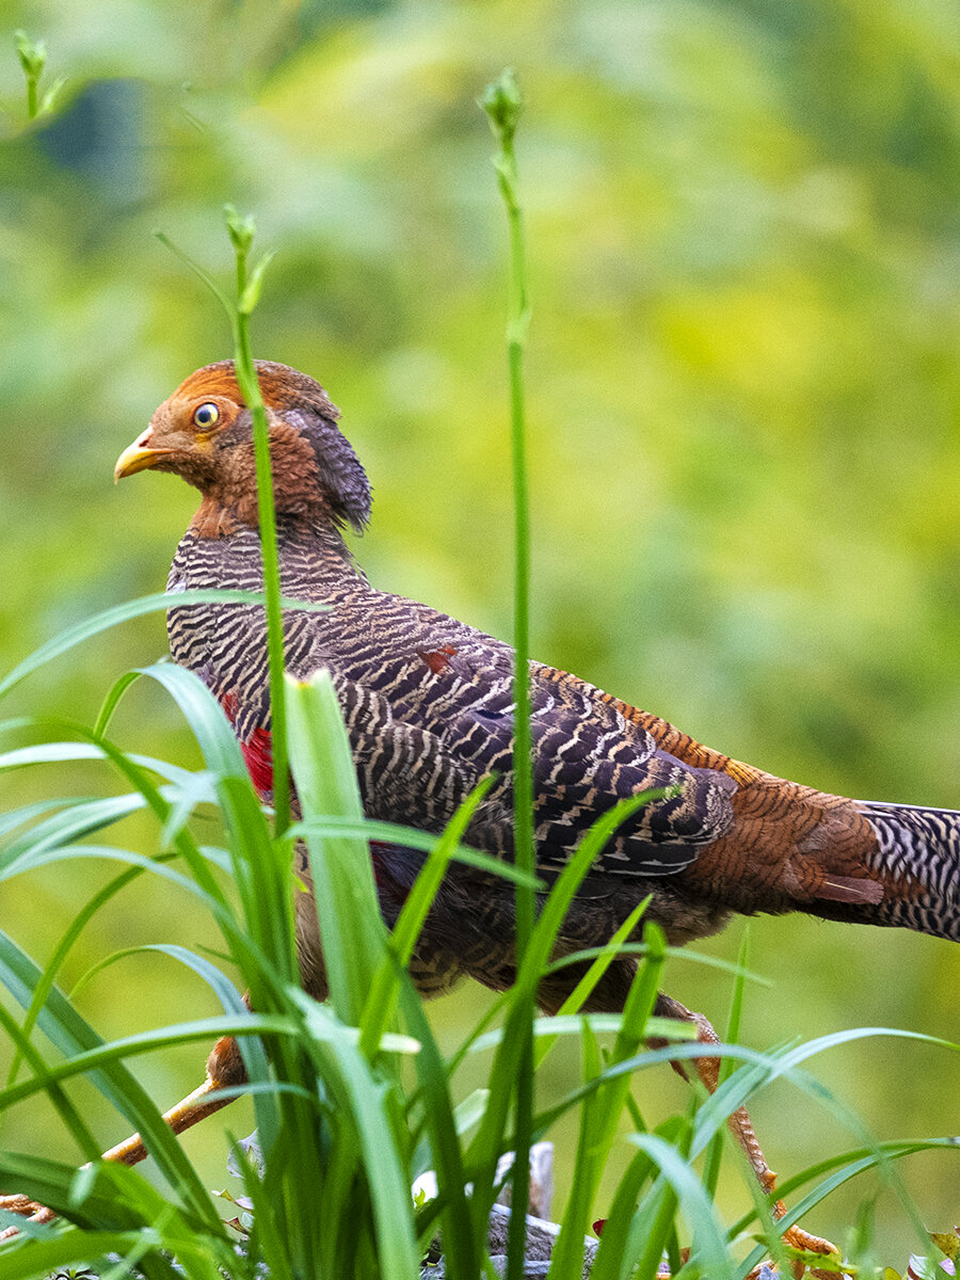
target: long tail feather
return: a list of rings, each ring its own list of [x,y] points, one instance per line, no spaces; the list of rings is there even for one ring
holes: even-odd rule
[[[870,822],[877,836],[876,871],[885,888],[883,902],[862,909],[862,917],[879,924],[898,925],[932,935],[960,941],[960,812],[891,804],[864,802],[858,806]]]

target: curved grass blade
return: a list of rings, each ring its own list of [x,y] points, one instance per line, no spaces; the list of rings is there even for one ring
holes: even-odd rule
[[[956,1051],[960,1046],[944,1039],[923,1033],[875,1027],[850,1029],[824,1036],[778,1053],[762,1055],[738,1046],[734,1054],[755,1067],[758,1075],[743,1070],[737,1071],[708,1098],[698,1110],[692,1149],[697,1155],[730,1114],[746,1102],[747,1098],[762,1084],[784,1076],[819,1100],[831,1106],[845,1123],[852,1124],[862,1133],[862,1126],[853,1112],[836,1099],[819,1083],[811,1080],[799,1069],[799,1064],[825,1049],[861,1039],[882,1036],[915,1040]],[[731,1053],[733,1046],[700,1046],[705,1053],[722,1057]]]
[[[551,1275],[572,1274],[582,1267],[583,1239],[591,1218],[591,1210],[609,1153],[615,1139],[616,1129],[630,1086],[630,1076],[624,1075],[598,1089],[584,1101],[573,1182],[574,1186],[564,1215],[561,1233],[551,1260]],[[613,1064],[634,1056],[644,1037],[653,1033],[651,1018],[665,956],[665,941],[662,931],[652,922],[648,922],[644,936],[649,948],[648,959],[636,972],[625,1003],[611,1057]],[[584,1037],[584,1080],[594,1080],[600,1073],[600,1057],[591,1029]]]
[[[615,805],[592,825],[553,887],[537,920],[514,986],[508,996],[508,1012],[501,1043],[491,1070],[495,1078],[512,1079],[525,1038],[524,1031],[539,980],[571,902],[594,860],[620,825],[643,805],[666,794],[662,789],[639,794]],[[473,1209],[477,1226],[486,1222],[495,1194],[495,1169],[500,1155],[505,1148],[504,1135],[510,1097],[509,1090],[494,1091],[482,1124],[469,1149],[467,1162],[479,1171],[475,1186]]]
[[[140,678],[141,672],[137,670],[127,672],[118,679],[108,692],[101,706],[93,726],[93,736],[99,738],[105,735],[116,709],[126,690]]]
[[[125,887],[143,874],[143,868],[135,867],[123,872],[112,880],[90,899],[70,922],[65,933],[61,937],[50,960],[44,969],[26,1013],[22,1028],[23,1035],[29,1037],[36,1022],[37,1016],[56,980],[57,975],[72,947],[86,926],[100,908]],[[22,1059],[19,1051],[13,1058],[6,1082],[8,1086],[15,1082]]]
[[[93,1135],[76,1109],[58,1085],[52,1083],[47,1090],[49,1098],[64,1124],[88,1160],[96,1159],[99,1154],[99,1147]],[[6,1008],[0,1003],[0,1025],[6,1032],[14,1046],[18,1057],[29,1065],[38,1079],[42,1080],[48,1077],[48,1066]]]
[[[87,742],[60,741],[43,743],[11,750],[0,755],[0,770],[9,770],[41,764],[74,763],[84,761],[101,761],[114,759],[106,741],[81,725],[68,722],[78,732],[98,740]],[[160,759],[136,753],[124,754],[127,760],[141,769],[147,770],[174,784],[183,785],[196,776],[194,772]],[[39,718],[31,723],[35,727],[64,722]]]
[[[85,845],[68,845],[42,851],[34,856],[28,853],[23,855],[18,863],[0,870],[0,882],[23,872],[63,861],[90,859],[124,862],[168,880],[200,900],[221,918],[219,902],[212,898],[191,879],[170,867],[162,857],[150,858],[132,851],[112,846]]]
[[[223,1036],[242,1037],[270,1035],[296,1038],[300,1032],[298,1025],[286,1016],[251,1014],[245,1008],[241,1014],[226,1014],[179,1023],[96,1044],[74,1054],[65,1061],[45,1068],[41,1077],[0,1090],[0,1108],[6,1108],[56,1084],[82,1074],[115,1072],[121,1060],[166,1047],[196,1040],[203,1041],[216,1040]],[[181,1150],[164,1124],[163,1130],[176,1148]],[[405,1051],[409,1042],[403,1041],[401,1047]]]
[[[263,593],[216,589],[202,590],[192,589],[187,591],[156,593],[117,605],[87,618],[65,629],[57,636],[41,645],[17,665],[0,683],[0,698],[7,693],[24,678],[47,663],[61,656],[80,643],[129,620],[173,607],[180,608],[210,603],[230,603],[263,604]],[[283,600],[283,607],[315,611],[319,606],[301,601]]]
[[[360,1020],[362,1030],[361,1047],[368,1057],[373,1058],[381,1036],[392,1018],[396,1003],[400,968],[408,964],[428,913],[455,851],[474,814],[493,783],[492,776],[481,781],[459,807],[425,861],[407,897],[389,941],[389,953],[384,957],[369,989]]]
[[[640,1192],[654,1166],[646,1152],[641,1151],[635,1156],[618,1185],[604,1223],[599,1245],[590,1272],[591,1280],[619,1280],[626,1266],[625,1258],[631,1224]]]
[[[625,1020],[625,1013],[581,1013],[577,1014],[539,1016],[533,1024],[534,1036],[554,1038],[562,1036],[578,1036],[586,1026],[594,1034],[613,1033],[618,1034],[622,1032]],[[696,1041],[696,1030],[691,1025],[680,1023],[675,1019],[656,1017],[650,1017],[645,1021],[646,1035],[651,1038],[669,1038],[672,1043]],[[505,1033],[503,1028],[496,1028],[473,1039],[470,1049],[471,1053],[484,1052],[501,1044]],[[624,1073],[613,1074],[611,1068],[606,1068],[610,1079],[621,1079]]]
[[[34,802],[0,815],[0,837],[4,836],[33,819],[53,810],[62,808],[78,800],[93,800],[96,797],[60,797]]]
[[[776,1224],[777,1231],[782,1232],[799,1220],[835,1190],[862,1173],[907,1156],[931,1149],[956,1148],[960,1143],[955,1137],[914,1141],[897,1141],[877,1143],[876,1148],[853,1151],[820,1163],[786,1181],[778,1188],[777,1195],[782,1198],[800,1186],[832,1168],[843,1166],[793,1207]],[[765,1252],[764,1245],[758,1245],[738,1267],[734,1280],[743,1280],[762,1258]],[[733,1238],[751,1226],[757,1220],[757,1212],[745,1215],[729,1230],[728,1235]],[[920,1240],[926,1245],[929,1239],[925,1229],[914,1211],[911,1215]]]
[[[90,1080],[142,1136],[160,1171],[172,1188],[203,1221],[215,1224],[218,1220],[209,1196],[149,1095],[120,1061],[108,1060],[90,1074]],[[38,1024],[47,1036],[68,1059],[99,1050],[104,1043],[54,986],[49,993],[38,1018]],[[0,931],[0,981],[23,1008],[29,1008],[33,993],[41,977],[39,968],[6,934]],[[24,1085],[16,1085],[0,1093],[0,1108],[13,1101]]]
[[[722,971],[734,977],[742,976],[746,980],[771,989],[776,985],[772,980],[722,958],[705,954],[688,947],[667,946],[665,952],[667,958],[675,960],[686,960]],[[609,948],[608,944],[602,947],[585,948],[551,961],[544,972],[549,973],[605,955]],[[618,947],[618,952],[623,955],[645,956],[648,951],[646,944],[641,943],[621,943]]]
[[[274,830],[278,838],[284,835],[290,822],[290,786],[288,752],[287,695],[284,678],[285,659],[277,530],[267,415],[260,388],[250,340],[250,318],[259,296],[263,273],[271,257],[264,257],[247,280],[247,258],[254,234],[252,219],[242,222],[230,205],[225,210],[228,230],[236,255],[238,300],[235,310],[229,309],[234,329],[234,371],[245,402],[252,416],[258,515],[264,595],[274,768]]]
[[[581,1111],[579,1131],[570,1192],[564,1212],[560,1233],[550,1259],[549,1280],[582,1273],[585,1231],[590,1219],[590,1212],[596,1192],[596,1179],[593,1174],[594,1167],[605,1162],[608,1146],[600,1132],[605,1129],[604,1096],[598,1091],[585,1098]],[[585,1021],[582,1028],[581,1045],[584,1080],[591,1080],[600,1073],[600,1051],[593,1029]]]
[[[224,589],[190,589],[185,591],[156,593],[117,605],[84,619],[38,647],[0,681],[0,698],[27,676],[86,640],[129,620],[173,607],[179,609],[210,603],[264,604],[264,593]],[[311,612],[323,612],[330,606],[281,596],[281,609]]]
[[[150,777],[151,771],[170,778],[174,785],[182,783],[193,796],[196,786],[194,773],[149,757],[126,754],[106,738],[98,737],[83,725],[57,718],[49,723],[63,726],[87,742],[61,744],[65,750],[55,758],[60,759],[69,752],[72,758],[102,758],[110,761],[125,778],[138,790],[164,827],[171,821],[171,802],[165,798]],[[181,827],[170,832],[171,842],[187,864],[198,884],[209,896],[225,907],[225,897],[207,867],[207,860],[201,853],[189,833]]]
[[[239,745],[220,706],[202,681],[187,669],[170,664],[157,664],[142,671],[167,690],[179,707],[200,746],[207,766],[215,776],[215,787],[230,838],[229,845],[234,875],[240,894],[246,930],[285,982],[295,982],[298,975],[294,942],[291,854],[285,841],[274,842],[267,821],[252,786]],[[244,978],[250,984],[255,1005],[266,1006],[257,987],[263,975],[255,969],[244,970]]]
[[[58,1233],[50,1239],[34,1239],[20,1243],[13,1241],[10,1247],[0,1252],[0,1280],[26,1280],[52,1272],[75,1263],[88,1263],[126,1252],[136,1247],[143,1237],[137,1231],[87,1231],[76,1227]]]
[[[171,944],[144,944],[119,950],[93,964],[77,981],[67,997],[73,1000],[95,975],[118,961],[132,955],[154,953],[164,954],[180,962],[199,976],[218,997],[226,1013],[243,1013],[246,1008],[237,989],[222,972],[204,958],[179,945]]]
[[[140,793],[79,802],[39,823],[0,851],[0,870],[4,875],[13,874],[19,863],[21,871],[32,864],[35,857],[38,861],[48,851],[62,848],[66,845],[103,830],[120,820],[146,807],[146,802]]]
[[[621,948],[638,924],[650,901],[650,895],[637,905],[620,926],[606,946],[597,950],[597,954],[590,967],[561,1005],[557,1017],[577,1013],[604,975],[612,962],[621,952]],[[547,1039],[540,1041],[536,1047],[534,1061],[535,1069],[539,1068],[556,1041]],[[643,943],[643,953],[647,953],[647,947]]]
[[[396,844],[427,853],[431,852],[441,837],[412,827],[368,818],[356,819],[330,815],[320,819],[303,820],[291,825],[286,834],[291,838],[305,838],[309,835],[322,836],[352,835],[371,841]],[[460,843],[451,854],[452,859],[516,884],[524,884],[538,891],[544,891],[547,885],[536,876],[530,877],[519,871],[512,863],[483,853]]]
[[[661,1170],[661,1180],[669,1185],[682,1210],[693,1235],[695,1256],[699,1261],[702,1274],[712,1277],[732,1276],[733,1265],[727,1251],[724,1234],[717,1221],[712,1204],[701,1182],[677,1149],[657,1134],[630,1134],[628,1140],[648,1155]],[[655,1275],[667,1234],[654,1229],[650,1234],[638,1272],[638,1276]],[[662,1225],[666,1215],[662,1215],[658,1225]]]

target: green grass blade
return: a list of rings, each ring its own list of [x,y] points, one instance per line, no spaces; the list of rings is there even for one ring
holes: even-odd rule
[[[701,953],[689,947],[675,947],[667,946],[666,955],[668,959],[686,961],[720,970],[734,977],[742,975],[746,981],[753,982],[770,989],[775,988],[775,982],[757,973],[742,969],[739,965],[721,958]],[[605,955],[610,947],[609,943],[602,947],[586,948],[553,960],[546,970],[547,974],[574,964],[579,964]],[[621,943],[618,948],[619,954],[626,955],[645,956],[648,948],[642,943]]]
[[[626,1254],[630,1230],[638,1197],[654,1166],[649,1156],[641,1151],[635,1156],[618,1185],[608,1213],[605,1219],[600,1240],[591,1271],[591,1280],[619,1280],[627,1268]]]
[[[3,837],[35,818],[48,813],[55,809],[62,808],[74,802],[78,799],[82,801],[94,799],[96,797],[60,797],[34,802],[0,815],[0,837]]]
[[[15,864],[0,869],[0,882],[11,878],[20,873],[63,861],[97,859],[127,863],[165,879],[194,896],[217,914],[219,910],[219,903],[196,885],[195,881],[174,870],[163,857],[149,858],[132,851],[112,846],[85,845],[69,845],[37,852],[25,851]]]
[[[256,1163],[233,1139],[231,1145],[233,1157],[242,1173],[245,1193],[252,1204],[252,1230],[249,1244],[248,1255],[266,1268],[266,1274],[277,1280],[293,1280],[293,1273],[290,1266],[290,1250],[287,1246],[275,1209],[261,1179]]]
[[[361,1048],[369,1058],[373,1056],[384,1031],[392,1019],[397,997],[400,969],[409,962],[426,918],[453,855],[476,810],[493,783],[493,777],[482,780],[459,807],[427,858],[405,901],[389,941],[389,951],[382,961],[367,995],[360,1021],[362,1032]]]
[[[199,744],[206,764],[216,778],[215,786],[229,836],[234,875],[240,893],[245,926],[255,944],[286,982],[295,981],[298,973],[293,936],[292,874],[289,851],[283,841],[275,845],[258,799],[251,784],[238,743],[221,708],[205,685],[191,671],[169,664],[156,664],[143,672],[162,685],[177,703]],[[259,972],[243,969],[245,980],[250,984],[255,1004],[265,1005],[258,990]],[[243,957],[236,957],[243,968]]]
[[[173,944],[142,944],[119,950],[95,963],[77,980],[70,992],[69,998],[73,1000],[95,975],[118,961],[132,955],[154,953],[166,955],[178,961],[198,975],[218,997],[225,1012],[242,1014],[246,1008],[237,989],[222,972],[203,957],[197,955],[184,947]]]
[[[366,998],[387,955],[387,935],[380,914],[369,849],[364,838],[344,837],[306,838],[332,1006],[343,1022],[358,1026]],[[349,744],[330,674],[321,670],[308,684],[289,680],[290,742],[294,775],[303,813],[310,819],[336,813],[360,821],[362,810]]]
[[[41,764],[55,764],[110,760],[113,756],[105,739],[100,738],[96,741],[86,742],[60,741],[43,743],[11,750],[0,755],[0,768],[4,771]],[[179,785],[187,785],[197,776],[194,772],[160,759],[135,753],[124,754],[127,761],[141,769],[154,773],[169,782]],[[77,732],[95,736],[81,725],[73,726]],[[39,719],[34,722],[37,727],[56,722]]]
[[[391,945],[401,965],[405,965],[410,959],[424,922],[450,862],[460,846],[460,842],[477,809],[493,783],[493,777],[486,777],[473,789],[460,806],[433,847],[404,904],[391,937]]]
[[[59,941],[38,982],[23,1022],[22,1031],[26,1038],[30,1036],[38,1015],[55,983],[57,975],[73,945],[97,911],[119,892],[143,873],[142,868],[130,868],[114,878],[98,892],[93,895],[73,919]],[[19,1052],[14,1056],[6,1081],[8,1086],[15,1082],[22,1059]]]
[[[778,1194],[782,1196],[790,1194],[814,1179],[848,1164],[852,1166],[866,1160],[875,1164],[879,1157],[888,1160],[898,1160],[906,1156],[929,1150],[946,1149],[960,1152],[960,1136],[949,1136],[929,1139],[903,1140],[888,1140],[879,1142],[872,1146],[859,1147],[823,1160],[801,1172],[791,1175],[778,1184]],[[749,1223],[749,1219],[741,1219],[732,1230],[744,1230]]]
[[[555,941],[573,899],[596,858],[622,823],[648,803],[665,797],[669,793],[664,789],[656,789],[643,792],[619,802],[593,823],[554,885],[540,914],[531,941],[528,981],[537,977],[547,967]]]
[[[208,603],[230,603],[263,604],[263,597],[261,593],[220,589],[192,589],[187,591],[156,593],[117,605],[85,619],[65,629],[52,639],[39,647],[12,670],[0,683],[0,698],[27,676],[81,643],[125,622],[152,612],[163,611],[173,607],[180,609]],[[283,607],[309,610],[326,607],[295,600],[283,600]]]
[[[122,819],[146,807],[146,803],[142,795],[136,793],[88,801],[80,801],[39,823],[0,850],[0,871],[5,876],[38,864],[42,856],[49,851],[58,849],[101,831]]]
[[[51,1085],[47,1091],[51,1102],[87,1160],[96,1159],[100,1153],[98,1144],[77,1110],[59,1086]],[[49,1078],[47,1065],[5,1006],[0,1003],[0,1026],[5,1030],[15,1049],[18,1059],[25,1061],[39,1080]]]
[[[432,1166],[437,1176],[438,1192],[443,1204],[442,1227],[447,1268],[451,1277],[472,1277],[479,1274],[481,1242],[475,1233],[466,1191],[466,1177],[459,1138],[462,1128],[483,1114],[472,1109],[461,1118],[453,1109],[447,1074],[420,1000],[408,977],[404,977],[401,986],[401,1003],[406,1024],[422,1047],[415,1060],[432,1156]]]
[[[611,1033],[619,1034],[622,1030],[625,1017],[623,1013],[584,1013],[576,1014],[541,1016],[534,1023],[533,1031],[537,1038],[544,1037],[549,1042],[560,1036],[579,1036],[586,1025],[594,1034]],[[671,1018],[648,1017],[645,1025],[647,1037],[660,1037],[669,1039],[674,1043],[696,1040],[696,1029]],[[484,1052],[502,1043],[504,1036],[504,1028],[496,1028],[474,1037],[467,1052],[473,1053]],[[608,1067],[603,1078],[619,1080],[624,1073]],[[628,1060],[638,1065],[642,1059],[635,1057]],[[646,1054],[642,1060],[646,1066]]]
[[[365,818],[360,820],[332,815],[324,819],[297,822],[288,829],[287,835],[291,838],[304,838],[308,835],[323,836],[350,835],[395,844],[429,853],[435,848],[440,836],[400,824]],[[458,844],[451,853],[451,859],[513,883],[522,883],[540,892],[546,888],[545,883],[536,876],[528,876],[518,870],[513,864],[481,852],[465,845]]]
[[[576,1154],[571,1179],[571,1189],[563,1216],[561,1230],[551,1255],[548,1280],[558,1280],[581,1273],[583,1264],[585,1232],[590,1220],[590,1213],[596,1191],[595,1165],[605,1162],[608,1147],[597,1137],[604,1126],[604,1100],[598,1092],[585,1098],[582,1106]],[[599,1074],[601,1062],[597,1040],[589,1024],[584,1022],[581,1039],[584,1081],[591,1081]]]
[[[589,968],[559,1008],[558,1016],[574,1014],[580,1010],[607,970],[639,923],[650,901],[649,896],[638,904],[616,931],[606,946],[599,948]],[[540,1040],[535,1056],[535,1065],[539,1068],[552,1046],[551,1040]],[[643,943],[643,955],[648,951]]]
[[[394,1130],[390,1104],[391,1086],[375,1078],[367,1061],[360,1051],[356,1033],[350,1034],[331,1010],[303,997],[304,1020],[312,1038],[312,1051],[318,1053],[325,1068],[325,1080],[335,1090],[338,1109],[350,1117],[362,1155],[364,1175],[369,1188],[376,1237],[379,1274],[386,1280],[408,1280],[417,1274],[419,1259],[412,1221],[412,1201],[408,1171],[394,1142]]]
[[[206,857],[200,852],[192,838],[184,828],[182,819],[195,801],[207,799],[206,790],[208,782],[213,800],[212,775],[196,774],[152,758],[124,753],[106,738],[99,737],[82,725],[56,718],[52,723],[89,740],[80,743],[41,744],[48,749],[55,745],[55,753],[43,752],[40,758],[46,760],[101,758],[109,761],[140,793],[161,822],[161,844],[168,841],[184,859],[198,884],[208,896],[226,908],[224,896],[208,869]],[[151,779],[151,772],[171,780],[175,788],[172,801],[164,797]],[[38,748],[26,748],[27,762],[33,761],[31,754]],[[8,752],[19,761],[23,763],[23,756]],[[149,674],[151,668],[135,674]],[[159,664],[165,672],[168,664]]]
[[[142,1135],[162,1174],[170,1185],[203,1220],[213,1223],[218,1220],[207,1192],[149,1096],[120,1061],[108,1060],[90,1074],[91,1081]],[[38,1019],[38,1024],[47,1036],[68,1059],[101,1049],[104,1043],[55,987],[49,994]],[[0,982],[25,1009],[30,1007],[33,992],[41,976],[39,969],[6,934],[0,932]],[[0,1092],[0,1108],[11,1103],[22,1085]]]
[[[74,1264],[90,1263],[132,1250],[140,1243],[142,1237],[136,1231],[83,1231],[77,1227],[62,1232],[48,1240],[28,1240],[19,1245],[15,1243],[0,1253],[0,1280],[31,1280]]]
[[[523,372],[523,358],[529,324],[522,212],[518,196],[518,175],[514,139],[523,102],[512,70],[505,70],[497,81],[487,87],[480,101],[500,146],[494,162],[507,214],[510,247],[509,290],[507,332],[515,550],[514,575],[514,741],[513,745],[514,859],[519,869],[531,876],[535,869],[529,634],[531,537],[526,457],[526,417]],[[517,1142],[513,1176],[515,1203],[528,1203],[530,1129],[533,1106],[533,1044],[530,1031],[534,1010],[534,989],[522,985],[517,998],[527,1005],[526,1017],[519,1017],[513,1033],[518,1039],[516,1071]],[[515,899],[515,941],[518,969],[522,966],[534,930],[535,898],[530,888],[517,884]],[[508,1280],[519,1280],[522,1274],[526,1215],[516,1212],[509,1221]]]
[[[749,953],[749,920],[743,930],[738,956],[738,964],[743,972],[734,979],[731,1005],[726,1029],[723,1039],[728,1043],[737,1043],[740,1037],[746,972]],[[703,1177],[704,1186],[711,1200],[715,1199],[725,1138],[723,1131],[718,1131],[711,1143],[707,1153]],[[719,1063],[719,1085],[729,1077],[733,1067],[732,1059],[724,1058]]]
[[[655,1134],[633,1134],[628,1139],[646,1153],[660,1168],[663,1178],[670,1186],[683,1211],[693,1236],[693,1252],[700,1263],[701,1273],[712,1278],[732,1276],[733,1266],[727,1251],[724,1234],[717,1220],[710,1200],[698,1177],[674,1147]],[[657,1245],[656,1234],[651,1234],[651,1242],[656,1254],[653,1270],[654,1275],[660,1254]],[[645,1268],[641,1265],[639,1274],[643,1274]]]
[[[97,738],[104,736],[115,711],[126,690],[132,686],[140,677],[141,673],[135,670],[127,672],[116,681],[109,691],[102,704],[94,723],[93,736]]]
[[[268,1035],[296,1038],[300,1028],[289,1018],[277,1015],[263,1015],[247,1013],[227,1014],[170,1025],[105,1042],[101,1040],[89,1048],[76,1052],[65,1061],[45,1068],[42,1078],[22,1082],[0,1091],[0,1107],[9,1107],[59,1082],[83,1074],[100,1074],[109,1078],[120,1077],[117,1067],[122,1059],[150,1052],[172,1045],[196,1041],[216,1040],[223,1036],[242,1037]],[[163,1124],[158,1130],[180,1150],[169,1129]],[[115,1090],[111,1099],[123,1111],[124,1096]],[[41,1027],[50,1035],[45,1020],[41,1018]]]
[[[583,1238],[590,1221],[593,1202],[612,1146],[631,1081],[630,1075],[622,1075],[605,1084],[584,1100],[574,1180],[574,1186],[563,1221],[563,1228],[551,1265],[552,1276],[571,1274],[582,1265]],[[665,952],[665,940],[660,929],[651,921],[644,930],[649,952],[647,959],[635,975],[620,1020],[611,1060],[615,1064],[634,1056],[644,1037],[650,1034],[649,1020],[656,998]],[[600,1075],[599,1055],[588,1022],[584,1030],[585,1082],[591,1082]]]
[[[511,1080],[517,1069],[524,1036],[523,1030],[540,976],[547,963],[569,905],[598,854],[622,822],[653,798],[665,794],[661,791],[642,793],[617,804],[592,825],[553,887],[541,911],[515,985],[508,998],[507,1017],[491,1073],[495,1079]],[[504,1133],[509,1103],[509,1090],[494,1090],[482,1124],[469,1149],[468,1164],[479,1171],[474,1196],[475,1221],[485,1223],[494,1195],[494,1171],[505,1142]]]

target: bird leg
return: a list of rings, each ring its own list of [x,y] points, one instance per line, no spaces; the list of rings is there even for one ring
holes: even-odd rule
[[[224,1036],[216,1044],[207,1061],[205,1082],[165,1114],[163,1118],[175,1134],[181,1133],[233,1101],[236,1095],[208,1100],[209,1096],[217,1091],[241,1086],[247,1082],[247,1075],[236,1039]],[[50,1221],[57,1216],[54,1212],[22,1195],[0,1196],[0,1208],[38,1223]],[[134,1135],[102,1154],[102,1160],[133,1165],[145,1159],[148,1153],[139,1133]],[[18,1233],[15,1226],[0,1232],[0,1241]]]
[[[175,1134],[180,1134],[235,1100],[236,1095],[207,1101],[208,1096],[220,1090],[241,1086],[247,1082],[247,1075],[236,1039],[224,1036],[216,1044],[207,1061],[205,1082],[163,1115],[163,1119]],[[103,1154],[102,1159],[131,1165],[146,1159],[147,1153],[139,1134],[135,1134]]]
[[[741,1107],[730,1115],[727,1124],[744,1153],[765,1195],[775,1191],[776,1175],[767,1163],[746,1108]],[[660,992],[654,1011],[656,1015],[693,1023],[697,1030],[697,1043],[713,1046],[720,1043],[717,1033],[704,1015],[691,1011],[677,1001]],[[840,1253],[837,1247],[825,1239],[812,1235],[794,1225],[783,1231],[784,1244],[802,1251],[820,1254]],[[704,1056],[694,1059],[698,1076],[710,1094],[714,1093],[719,1085],[720,1059],[714,1056]],[[773,1207],[774,1220],[778,1221],[786,1214],[786,1205],[779,1199]],[[678,1061],[671,1065],[686,1079],[686,1070]]]

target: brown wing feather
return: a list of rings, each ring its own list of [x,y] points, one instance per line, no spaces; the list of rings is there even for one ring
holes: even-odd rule
[[[882,878],[873,865],[878,847],[875,830],[854,801],[774,776],[703,745],[668,722],[616,699],[609,699],[626,719],[646,730],[664,750],[694,767],[716,769],[736,780],[739,786],[732,800],[735,819],[731,832],[703,850],[695,865],[684,876],[705,891],[722,897],[732,908],[743,910],[781,910],[800,901],[823,900],[875,903],[883,896]]]

